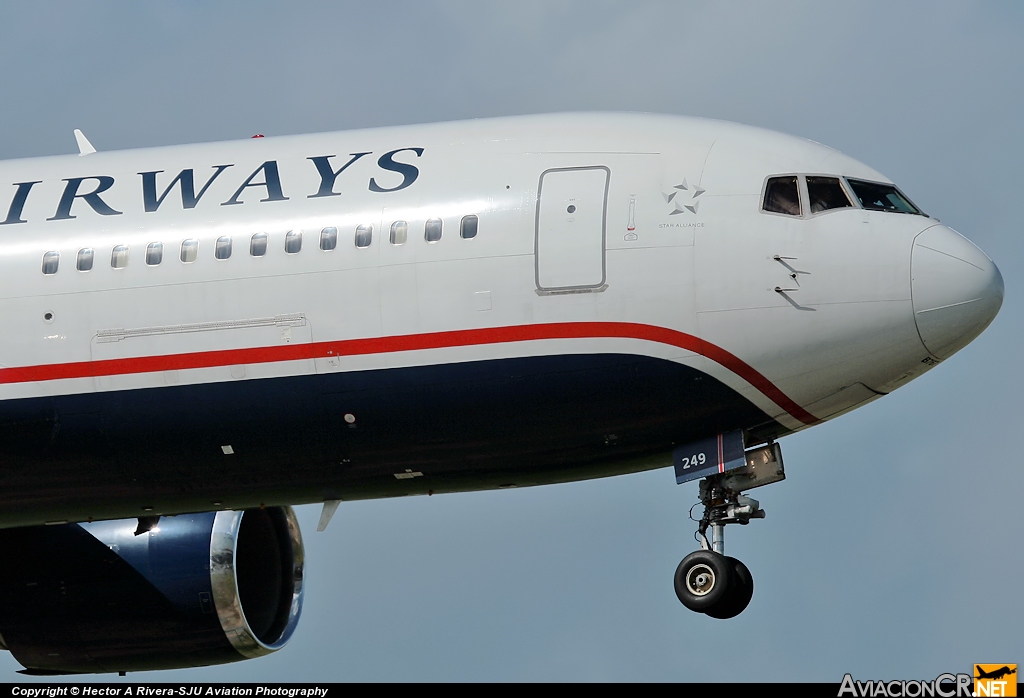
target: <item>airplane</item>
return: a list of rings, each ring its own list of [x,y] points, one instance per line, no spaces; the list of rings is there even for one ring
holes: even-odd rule
[[[997,680],[1016,673],[1016,668],[1011,669],[1010,667],[1005,665],[998,669],[988,672],[976,667],[976,679],[990,679]]]
[[[302,606],[304,551],[292,505],[322,503],[321,530],[342,501],[534,486],[672,467],[678,484],[699,480],[698,548],[679,563],[673,585],[684,606],[717,619],[735,618],[752,601],[753,579],[745,564],[724,554],[724,528],[765,516],[749,490],[785,479],[780,439],[870,403],[929,371],[980,335],[1000,310],[1004,282],[995,264],[965,237],[923,212],[887,177],[838,151],[805,139],[724,121],[648,114],[565,113],[104,152],[77,131],[79,154],[0,162],[0,314],[0,547],[9,563],[0,566],[0,642],[32,675],[123,672],[209,665],[263,656],[284,647],[296,628]]]

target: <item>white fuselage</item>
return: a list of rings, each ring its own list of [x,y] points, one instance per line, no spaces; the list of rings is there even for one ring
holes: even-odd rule
[[[763,130],[705,119],[621,114],[566,114],[473,121],[0,162],[0,216],[9,208],[0,249],[0,311],[6,330],[0,340],[0,402],[11,406],[33,399],[443,365],[538,356],[605,354],[646,356],[690,367],[737,392],[778,426],[767,438],[814,424],[896,389],[963,346],[992,320],[1002,298],[1002,282],[992,262],[959,235],[926,216],[865,209],[846,186],[853,206],[811,213],[804,176],[800,180],[803,211],[789,216],[762,210],[767,177],[821,175],[887,183],[883,175],[823,145]],[[253,420],[275,420],[274,404],[253,405]],[[253,235],[267,234],[266,254],[252,256]],[[185,169],[193,171],[192,201],[178,178]],[[151,244],[163,243],[160,264],[146,264]],[[77,269],[81,250],[92,250],[92,269]]]

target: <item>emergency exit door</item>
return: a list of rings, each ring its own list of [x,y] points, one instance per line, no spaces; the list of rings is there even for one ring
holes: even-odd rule
[[[602,289],[606,279],[605,262],[605,235],[607,202],[610,170],[603,166],[546,170],[541,176],[538,192],[536,242],[536,287],[542,292]]]

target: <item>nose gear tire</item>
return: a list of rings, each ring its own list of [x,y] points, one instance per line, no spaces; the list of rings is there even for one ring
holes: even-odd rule
[[[733,565],[728,558],[712,551],[700,550],[687,555],[680,563],[675,573],[674,584],[676,593],[682,604],[691,610],[703,613],[715,607],[726,598],[732,585]]]
[[[731,576],[731,584],[724,597],[714,606],[704,611],[706,615],[718,619],[725,619],[732,618],[740,614],[747,606],[752,598],[753,590],[753,581],[751,573],[744,563],[735,558],[727,557],[725,559],[730,568]]]

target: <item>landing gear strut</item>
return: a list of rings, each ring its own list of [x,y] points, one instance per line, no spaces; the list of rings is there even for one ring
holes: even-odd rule
[[[675,591],[680,601],[689,609],[717,619],[728,619],[738,615],[748,606],[753,594],[753,582],[750,570],[740,561],[724,554],[724,531],[727,524],[748,524],[750,520],[764,518],[765,513],[759,506],[758,501],[740,493],[745,490],[784,479],[780,449],[776,443],[766,447],[748,451],[744,454],[745,466],[734,470],[710,475],[700,481],[700,499],[705,511],[699,522],[697,536],[702,548],[686,556],[676,569],[674,580]],[[711,541],[707,538],[711,529]]]

